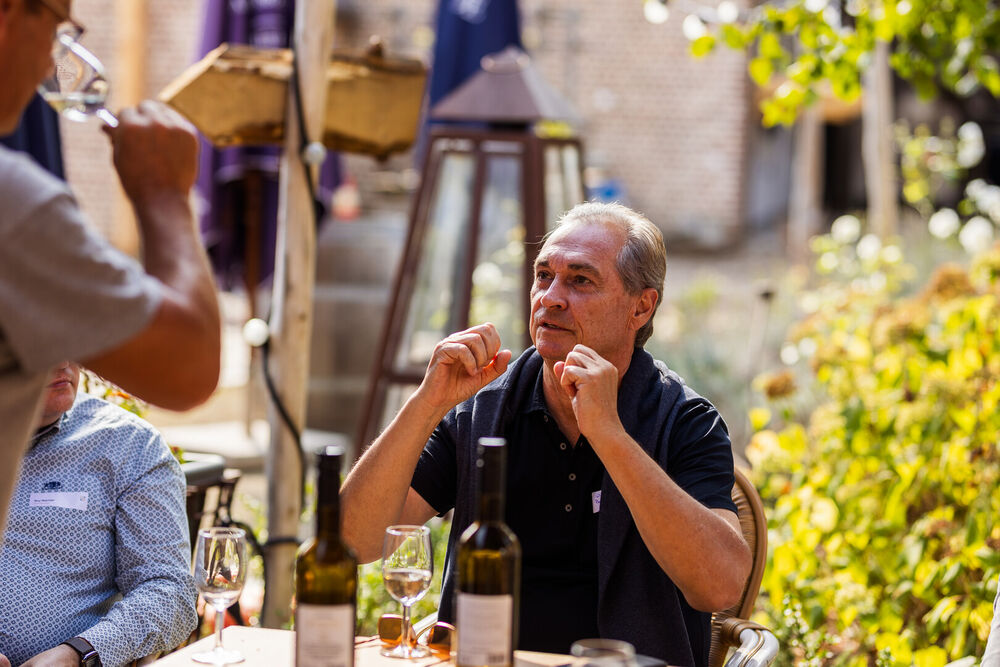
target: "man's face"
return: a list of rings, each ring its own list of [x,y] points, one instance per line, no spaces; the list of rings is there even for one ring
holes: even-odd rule
[[[37,87],[51,72],[53,67],[52,45],[57,25],[68,16],[70,1],[66,0],[49,0],[49,4],[40,4],[32,10],[27,9],[26,0],[8,0],[7,6],[2,10],[4,15],[0,19],[0,63],[4,63],[0,71],[0,89],[3,93],[0,97],[0,133],[7,134],[15,130],[25,107],[30,101]],[[66,14],[58,14],[56,9],[66,9]]]
[[[46,389],[42,412],[38,426],[42,427],[53,423],[72,407],[75,399],[80,377],[80,368],[77,364],[70,362],[65,362],[54,370]]]
[[[535,263],[535,276],[531,291],[530,336],[540,355],[547,361],[562,361],[577,343],[586,345],[614,364],[628,366],[635,340],[634,316],[638,297],[627,293],[616,268],[616,259],[625,241],[624,232],[611,224],[571,225],[557,230],[542,248]]]

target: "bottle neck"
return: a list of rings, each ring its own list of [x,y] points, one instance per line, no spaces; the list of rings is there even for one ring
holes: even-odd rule
[[[339,536],[340,532],[339,470],[320,466],[317,483],[316,531],[316,535]]]
[[[506,453],[502,447],[483,448],[481,459],[482,465],[478,468],[479,484],[479,489],[477,513],[477,520],[481,522],[504,522],[505,505]]]

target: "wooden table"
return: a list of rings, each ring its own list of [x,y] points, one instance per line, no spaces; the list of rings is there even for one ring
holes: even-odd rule
[[[236,667],[292,667],[294,663],[294,631],[231,626],[224,629],[223,643],[226,648],[238,650],[246,659]],[[356,638],[355,667],[406,667],[410,665],[422,667],[450,667],[454,662],[445,662],[433,657],[411,661],[389,658],[380,655],[381,643],[375,638]],[[208,637],[167,655],[153,663],[157,667],[191,667],[196,664],[191,659],[191,654],[211,650],[214,644],[214,637]],[[571,663],[571,657],[566,655],[520,651],[515,651],[515,667],[563,667]]]

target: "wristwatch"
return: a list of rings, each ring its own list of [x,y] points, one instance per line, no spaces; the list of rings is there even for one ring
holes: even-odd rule
[[[81,667],[101,667],[101,661],[98,653],[91,643],[82,637],[77,636],[61,642],[76,651],[79,657],[79,663]]]

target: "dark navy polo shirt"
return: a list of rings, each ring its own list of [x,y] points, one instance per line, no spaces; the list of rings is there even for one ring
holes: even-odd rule
[[[573,640],[598,636],[598,507],[595,493],[600,493],[605,474],[603,463],[582,436],[574,447],[562,433],[545,405],[540,371],[502,434],[508,441],[507,493],[505,519],[522,543],[523,555],[518,649],[567,653]],[[700,443],[695,450],[678,454],[667,472],[676,483],[708,507],[732,507],[728,492],[714,484],[709,469],[732,475],[732,461],[704,455],[720,446],[728,452],[730,446],[724,423],[706,401],[693,401],[684,407],[673,435],[679,442]],[[410,485],[441,515],[455,507],[458,485],[458,465],[449,417],[437,428],[422,453]],[[442,619],[452,618],[452,610],[440,609]]]

